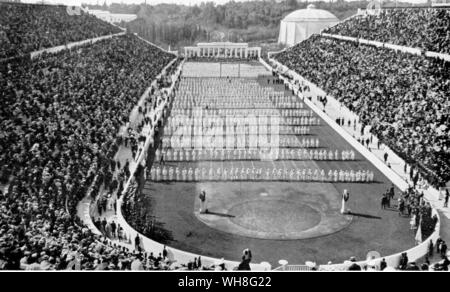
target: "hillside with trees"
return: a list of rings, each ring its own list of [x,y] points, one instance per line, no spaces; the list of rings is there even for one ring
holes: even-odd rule
[[[114,13],[131,13],[139,15],[134,22],[120,24],[129,30],[155,43],[166,47],[170,45],[173,49],[203,41],[229,40],[235,42],[258,42],[263,41],[276,42],[279,31],[279,25],[282,18],[294,10],[306,8],[309,3],[292,0],[277,1],[273,0],[254,0],[246,2],[236,2],[232,1],[222,5],[216,5],[212,2],[205,2],[199,5],[193,6],[171,4],[147,5],[130,5],[114,3],[109,6],[87,6],[91,9],[101,9],[108,10]],[[365,8],[369,1],[356,1],[348,2],[340,0],[334,2],[314,2],[317,8],[330,11],[340,19],[344,19],[356,13],[358,8]]]

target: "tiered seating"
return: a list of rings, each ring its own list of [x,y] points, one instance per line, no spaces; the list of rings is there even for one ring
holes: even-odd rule
[[[102,21],[94,16],[81,11],[81,15],[68,15],[66,6],[40,5],[35,5],[0,2],[0,60],[6,58],[18,56],[42,49],[66,44],[87,39],[122,32],[119,28]]]
[[[94,198],[102,188],[119,192],[130,172],[116,163],[114,156],[122,142],[117,135],[119,128],[127,122],[131,111],[144,91],[174,56],[149,45],[133,36],[127,35],[101,41],[79,49],[75,52],[63,51],[55,55],[45,55],[40,59],[21,64],[9,63],[0,73],[0,96],[2,103],[0,110],[0,176],[2,184],[8,184],[7,193],[0,193],[0,236],[2,247],[1,259],[5,269],[130,269],[131,254],[106,245],[86,229],[76,224],[76,204],[89,193]],[[94,261],[103,258],[101,262]]]
[[[372,132],[406,161],[418,167],[422,175],[435,186],[443,186],[450,178],[450,140],[448,106],[448,92],[450,92],[450,64],[434,59],[398,52],[388,49],[372,47],[351,42],[315,36],[275,56],[278,61],[312,82],[343,103],[351,110],[358,114],[364,124],[372,126]]]
[[[438,53],[450,54],[450,15],[450,10],[445,8],[432,8],[430,9],[402,9],[382,10],[379,16],[375,15],[361,16],[354,17],[324,31],[327,33],[353,37],[416,48],[420,48],[427,51],[440,52]]]

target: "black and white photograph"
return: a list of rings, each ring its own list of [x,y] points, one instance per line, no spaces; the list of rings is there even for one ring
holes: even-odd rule
[[[278,287],[277,274],[295,279],[297,273],[344,272],[429,272],[448,271],[450,260],[450,23],[450,0],[67,0],[0,0],[0,272],[143,272],[156,279],[161,274],[170,275],[169,286],[208,290],[215,287]],[[212,275],[226,275],[217,282]]]

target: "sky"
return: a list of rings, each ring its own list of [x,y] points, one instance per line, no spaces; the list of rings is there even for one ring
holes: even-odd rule
[[[194,5],[199,4],[202,2],[214,2],[218,4],[222,4],[231,1],[229,0],[147,0],[147,4],[152,5],[163,3],[179,4],[190,5]],[[105,0],[44,0],[46,2],[58,4],[62,3],[68,5],[80,5],[81,3],[94,4],[98,3],[103,4]],[[108,4],[112,3],[137,4],[144,3],[146,0],[106,0]],[[399,2],[422,3],[427,1],[425,0],[404,0],[406,1],[399,0]],[[22,2],[31,3],[42,2],[42,0],[22,0]],[[235,2],[242,2],[248,0],[235,0]],[[312,2],[315,0],[310,0],[307,2]],[[323,1],[329,1],[325,0]]]
[[[218,4],[222,4],[231,1],[229,0],[147,0],[147,4],[152,5],[163,3],[179,4],[190,5],[200,4],[202,2],[214,2]],[[99,3],[103,4],[105,0],[44,0],[45,2],[54,3],[62,3],[68,5],[80,5],[80,3],[95,4]],[[146,0],[106,0],[107,4],[113,3],[136,4],[144,3]],[[22,0],[22,2],[31,3],[42,2],[42,0]],[[247,0],[235,0],[235,2],[241,2]]]

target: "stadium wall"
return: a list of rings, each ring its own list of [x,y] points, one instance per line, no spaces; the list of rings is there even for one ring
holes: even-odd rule
[[[178,52],[175,52],[167,50],[141,37],[136,33],[133,34],[140,39],[148,44],[161,50],[168,53],[173,54],[177,56],[178,56]]]
[[[32,52],[30,54],[30,59],[34,59],[45,53],[49,53],[52,54],[57,53],[61,51],[78,47],[82,46],[86,44],[92,44],[102,40],[108,39],[117,36],[125,35],[127,33],[125,32],[109,35],[99,37],[71,43],[41,50]]]
[[[330,34],[325,33],[321,33],[322,36],[326,37],[355,42],[367,45],[371,45],[371,46],[388,48],[393,50],[416,55],[424,55],[431,58],[437,58],[442,59],[446,61],[450,61],[450,55],[434,52],[428,51],[424,51],[418,48],[414,48],[386,43],[375,41],[345,36]]]

